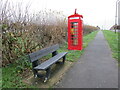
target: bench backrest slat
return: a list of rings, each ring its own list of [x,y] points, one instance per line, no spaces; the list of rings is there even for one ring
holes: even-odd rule
[[[56,45],[43,49],[40,50],[29,54],[30,61],[33,62],[39,59],[44,56],[48,55],[50,53],[55,52],[58,48],[59,50],[59,45],[57,43]]]

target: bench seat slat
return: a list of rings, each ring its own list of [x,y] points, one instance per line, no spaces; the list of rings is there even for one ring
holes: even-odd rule
[[[66,54],[67,54],[67,52],[64,52],[60,53],[46,61],[39,65],[33,68],[39,70],[44,70],[48,68],[50,66],[55,63]]]

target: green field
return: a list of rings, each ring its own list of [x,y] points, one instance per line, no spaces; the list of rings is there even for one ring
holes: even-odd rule
[[[119,41],[118,37],[120,34],[120,33],[116,32],[118,33],[112,32],[114,31],[103,30],[104,35],[106,39],[107,40],[112,52],[113,58],[114,58],[119,61],[118,56],[119,56],[120,56],[120,51],[118,47],[120,45],[120,41]],[[118,55],[118,54],[119,54],[119,55]]]
[[[24,57],[22,57],[21,60],[17,60],[17,62],[13,64],[11,64],[3,68],[2,69],[2,87],[5,88],[20,88],[20,87],[24,88],[22,87],[27,88],[31,88],[33,87],[34,89],[34,86],[30,86],[26,85],[22,82],[23,77],[21,77],[21,75],[25,68],[27,69],[31,69],[31,65],[28,61],[27,63],[27,59]],[[60,45],[60,48],[58,52],[62,52],[67,51],[68,53],[67,58],[65,58],[69,61],[72,61],[73,62],[78,60],[83,53],[84,51],[84,49],[82,51],[74,50],[69,51],[67,48],[67,43],[66,43],[62,45]],[[96,32],[93,32],[85,36],[84,35],[83,42],[83,48],[85,48],[87,47],[88,43],[92,40],[93,40],[96,35],[98,31],[94,31]],[[48,58],[49,58],[49,56],[45,57]]]

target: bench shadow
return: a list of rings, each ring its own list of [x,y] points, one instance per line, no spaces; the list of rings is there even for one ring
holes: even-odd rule
[[[57,62],[57,63],[52,65],[51,68],[51,72],[50,77],[45,84],[43,81],[44,81],[44,77],[41,78],[37,77],[38,78],[34,78],[33,73],[31,73],[33,74],[26,79],[28,80],[24,80],[25,83],[31,85],[42,88],[48,88],[52,85],[58,82],[61,77],[63,74],[64,72],[65,74],[66,70],[68,70],[71,64],[72,63],[67,61],[63,64],[62,62]],[[43,75],[44,76],[45,76],[46,72],[47,71],[39,71],[39,73]]]

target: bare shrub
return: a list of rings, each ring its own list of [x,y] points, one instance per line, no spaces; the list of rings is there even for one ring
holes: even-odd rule
[[[99,30],[99,28],[94,26],[88,25],[83,25],[83,34],[85,35],[90,33],[96,30]]]
[[[15,6],[14,6],[7,0],[6,2],[2,0],[1,1],[0,6],[1,4],[0,13],[0,22],[2,25],[2,44],[3,48],[2,59],[2,65],[4,66],[7,64],[12,63],[18,59],[20,57],[29,53],[37,50],[48,46],[57,43],[61,43],[64,41],[65,41],[67,29],[66,20],[63,14],[60,12],[49,10],[40,11],[39,13],[34,14],[30,14],[28,13],[29,9],[29,5],[24,9],[23,10],[22,3],[19,3]]]

